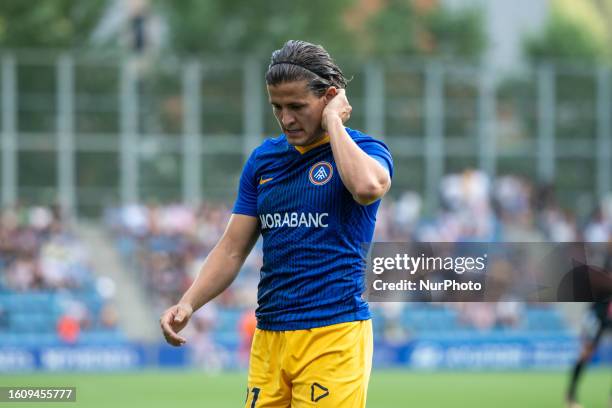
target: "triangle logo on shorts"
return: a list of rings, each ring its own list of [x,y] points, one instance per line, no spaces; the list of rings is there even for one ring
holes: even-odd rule
[[[316,402],[325,397],[329,395],[329,389],[315,382],[311,386],[311,400],[312,402]]]

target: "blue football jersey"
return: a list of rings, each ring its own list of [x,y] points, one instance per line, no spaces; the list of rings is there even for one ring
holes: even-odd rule
[[[256,311],[258,328],[266,330],[292,330],[305,329],[371,318],[368,306],[361,296],[365,289],[364,276],[365,254],[361,244],[371,242],[380,200],[366,206],[357,203],[341,181],[328,139],[307,148],[295,147],[288,143],[285,136],[267,140],[253,151],[243,169],[233,213],[258,217],[263,241],[263,261],[258,289],[258,307]],[[386,144],[358,131],[346,128],[350,136],[361,149],[384,166],[392,177],[393,161]]]

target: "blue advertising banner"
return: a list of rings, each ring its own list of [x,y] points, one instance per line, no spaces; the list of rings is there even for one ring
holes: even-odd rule
[[[27,371],[35,370],[48,371],[106,371],[129,370],[145,366],[145,352],[143,346],[132,344],[127,345],[89,346],[64,346],[33,348],[7,347],[0,348],[0,372]]]
[[[510,338],[505,339],[480,337],[468,338],[436,338],[432,336],[400,343],[376,342],[374,349],[374,368],[404,368],[430,370],[450,369],[467,370],[560,369],[568,368],[579,355],[580,343],[576,337],[556,338]],[[125,371],[149,368],[209,367],[219,369],[232,369],[243,367],[238,350],[224,350],[226,358],[220,359],[213,364],[202,364],[194,347],[174,348],[162,343],[149,345],[129,343],[118,345],[96,346],[60,346],[35,348],[21,347],[0,347],[0,373],[31,371],[60,372],[65,371]],[[593,358],[592,364],[612,364],[612,342],[603,342]]]
[[[484,338],[445,340],[428,339],[424,340],[415,340],[401,344],[394,344],[386,342],[375,343],[374,352],[374,367],[396,367],[400,366],[418,369],[434,370],[441,369],[526,369],[530,368],[539,369],[545,369],[566,368],[574,362],[578,356],[580,348],[580,342],[575,337],[568,338],[534,339],[522,338],[503,340],[488,340]],[[601,345],[592,362],[594,364],[612,364],[612,344],[606,343]]]

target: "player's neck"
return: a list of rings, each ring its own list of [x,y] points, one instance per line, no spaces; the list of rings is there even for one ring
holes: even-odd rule
[[[328,134],[324,132],[312,142],[306,145],[300,146],[294,146],[297,151],[303,154],[321,145],[328,143],[330,139]]]

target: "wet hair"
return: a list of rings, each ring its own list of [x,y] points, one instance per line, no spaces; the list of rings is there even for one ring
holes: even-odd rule
[[[325,49],[321,46],[298,40],[288,40],[281,49],[276,50],[272,53],[271,61],[265,76],[267,85],[277,85],[282,83],[306,80],[309,88],[315,95],[322,96],[329,87],[346,88],[347,80],[341,70]]]

